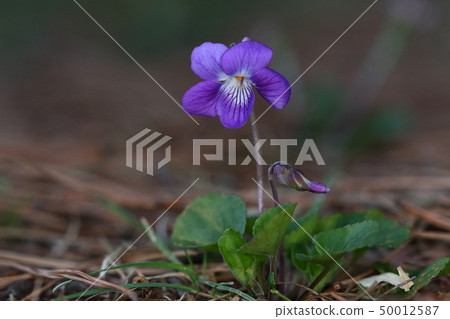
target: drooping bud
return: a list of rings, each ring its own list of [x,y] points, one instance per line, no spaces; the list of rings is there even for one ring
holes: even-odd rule
[[[279,183],[295,189],[299,191],[307,191],[315,193],[328,193],[329,189],[327,186],[320,183],[311,181],[304,175],[302,171],[284,162],[279,161],[275,163],[270,166],[269,171],[269,180],[273,180]]]

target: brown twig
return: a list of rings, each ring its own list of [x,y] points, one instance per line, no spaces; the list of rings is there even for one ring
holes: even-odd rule
[[[402,205],[407,212],[413,215],[418,216],[423,219],[427,221],[429,223],[439,228],[444,229],[450,231],[450,219],[437,214],[431,211],[420,208],[407,203],[403,203]]]
[[[78,270],[49,270],[45,269],[33,268],[19,264],[15,262],[11,261],[5,263],[9,266],[23,271],[34,275],[52,279],[67,279],[76,281],[103,288],[111,289],[119,291],[127,295],[130,299],[135,300],[137,299],[136,294],[131,290],[115,284],[111,283],[99,278],[96,278]]]
[[[304,285],[293,282],[278,282],[281,284],[290,285],[294,285],[301,288],[306,290],[310,292],[315,295],[320,295],[319,293],[308,287]]]
[[[42,257],[27,255],[15,252],[12,252],[4,250],[0,250],[0,264],[2,259],[7,261],[8,260],[13,261],[27,265],[30,265],[39,267],[58,268],[79,268],[79,263],[68,261],[64,261],[56,259],[52,259],[47,257]]]
[[[450,234],[445,232],[429,231],[420,231],[416,232],[413,232],[412,235],[413,237],[417,237],[421,238],[438,240],[449,241],[450,241]]]

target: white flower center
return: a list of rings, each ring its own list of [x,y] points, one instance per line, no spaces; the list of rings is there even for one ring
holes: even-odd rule
[[[251,92],[252,88],[252,82],[246,78],[241,76],[229,76],[225,81],[221,89],[221,94],[227,95],[226,99],[236,105],[242,106],[246,104],[250,97]]]

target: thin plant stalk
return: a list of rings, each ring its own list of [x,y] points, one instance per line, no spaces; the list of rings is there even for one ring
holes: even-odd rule
[[[279,282],[283,282],[282,283],[279,288],[280,293],[284,295],[285,293],[285,270],[284,249],[284,241],[281,241],[281,243],[278,254],[279,262]],[[279,204],[279,198],[277,189],[275,183],[269,175],[269,183],[271,188],[273,200],[274,200],[274,206],[276,207],[281,204]]]
[[[309,287],[308,291],[312,291],[322,280],[326,275],[330,272],[332,265],[331,263],[328,263],[322,270],[320,273],[311,284]],[[297,299],[297,300],[301,300],[301,299],[306,291],[305,289],[302,294],[301,293]]]
[[[258,214],[261,215],[262,213],[264,204],[263,199],[263,174],[262,165],[260,164],[262,159],[260,152],[256,149],[256,144],[259,140],[259,134],[256,122],[256,118],[254,112],[252,112],[250,116],[250,119],[252,123],[251,127],[252,131],[253,140],[254,148],[256,155],[256,175],[259,186],[257,186],[258,208]]]
[[[270,176],[269,177],[269,183],[271,188],[273,200],[274,200],[274,205],[276,208],[279,204],[279,199],[278,192],[276,186],[274,182]]]

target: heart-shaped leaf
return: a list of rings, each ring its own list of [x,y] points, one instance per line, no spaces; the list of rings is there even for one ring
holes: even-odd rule
[[[262,293],[261,289],[258,289],[258,285],[256,281],[256,265],[257,265],[255,256],[236,251],[247,243],[246,242],[238,231],[231,229],[227,229],[219,240],[218,243],[219,250],[224,260],[230,268],[233,274],[243,285],[252,290],[257,294]]]
[[[314,236],[316,247],[319,252],[323,252],[323,249],[330,254],[334,255],[352,251],[360,248],[367,247],[368,244],[373,242],[375,237],[379,234],[379,224],[371,220],[370,220],[350,225],[332,230],[319,233]]]
[[[175,223],[172,237],[172,241],[177,245],[184,247],[203,247],[217,244],[219,239],[228,228],[232,228],[240,233],[244,233],[246,220],[246,211],[245,204],[240,197],[234,195],[226,194],[211,193],[194,200],[183,212],[178,218]]]
[[[294,245],[305,244],[310,243],[311,239],[309,235],[315,235],[318,223],[318,215],[314,214],[308,219],[304,221],[295,225],[296,229],[286,234],[284,239],[285,243],[284,247],[286,252],[290,252]],[[301,225],[302,227],[297,226]]]
[[[287,228],[292,218],[292,216],[296,207],[296,204],[285,204],[277,207],[273,207],[263,213],[256,221],[253,230],[254,237],[245,245],[240,250],[240,252],[250,254],[275,256],[277,252]]]
[[[321,245],[329,254],[339,254],[353,251],[360,248],[381,247],[388,247],[390,248],[398,246],[409,238],[409,230],[405,227],[398,227],[397,222],[383,218],[376,218],[343,227],[319,233],[314,236],[316,247],[318,251],[322,251]]]

